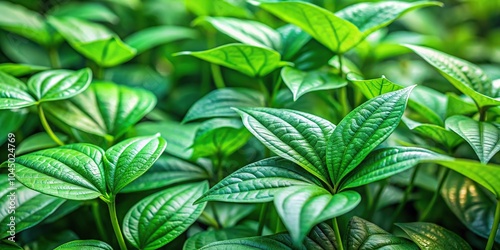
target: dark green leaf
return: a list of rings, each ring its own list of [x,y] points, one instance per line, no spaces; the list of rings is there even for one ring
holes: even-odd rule
[[[34,105],[36,101],[28,92],[27,86],[19,80],[5,73],[0,72],[0,109],[10,109],[26,107]]]
[[[420,85],[413,90],[409,100],[408,106],[421,115],[425,119],[434,124],[443,126],[443,121],[446,116],[447,99],[445,95],[433,89]]]
[[[397,223],[396,225],[402,229],[421,249],[438,250],[445,250],[452,249],[463,250],[472,249],[467,242],[451,231],[432,223],[418,222],[411,223]]]
[[[126,44],[136,49],[138,54],[160,45],[183,39],[189,39],[196,38],[197,34],[194,30],[187,28],[183,27],[169,26],[157,26],[141,30],[131,35],[124,40]]]
[[[7,63],[4,63],[0,64],[0,71],[1,71],[10,75],[18,77],[37,72],[49,69],[48,67],[34,65],[24,64]]]
[[[104,242],[97,240],[76,240],[63,244],[53,250],[72,250],[76,249],[95,250],[114,250],[111,246]]]
[[[284,60],[291,60],[301,49],[303,47],[311,40],[311,36],[298,27],[292,24],[288,24],[281,27],[277,30],[280,33],[282,42],[282,49],[280,52]]]
[[[195,250],[200,249],[205,246],[211,243],[223,241],[233,239],[250,237],[255,235],[256,233],[245,227],[237,226],[236,227],[228,228],[220,229],[222,230],[205,231],[198,233],[192,236],[187,239],[184,245],[183,250]]]
[[[142,200],[129,210],[124,219],[123,226],[123,232],[125,236],[134,247],[141,249],[157,249],[168,243],[184,232],[192,223],[194,223],[205,207],[206,203],[193,205],[193,202],[201,196],[208,188],[208,182],[199,182],[201,183],[187,184],[170,188],[147,197]]]
[[[403,120],[410,130],[414,131],[417,133],[430,138],[435,141],[443,145],[449,149],[451,149],[457,146],[463,141],[462,138],[455,133],[440,126],[432,124],[423,124],[404,117]]]
[[[2,126],[2,133],[0,133],[0,144],[1,144],[5,143],[8,137],[8,133],[11,132],[13,133],[16,132],[26,119],[28,112],[25,110],[0,110],[0,123]],[[17,154],[21,154],[18,147],[16,152]]]
[[[295,101],[301,96],[307,93],[314,91],[334,89],[343,87],[347,85],[347,81],[337,75],[325,72],[318,71],[314,71],[306,72],[290,67],[284,67],[281,71],[281,76],[288,88],[292,91]]]
[[[23,250],[25,249],[15,243],[11,241],[7,240],[3,240],[1,241],[0,242],[0,248],[4,250]]]
[[[205,208],[204,212],[208,217],[217,218],[218,223],[220,227],[225,228],[233,227],[237,225],[240,221],[249,215],[256,210],[257,204],[238,203],[218,202],[210,202],[210,205]],[[258,222],[255,224],[253,224],[253,229],[250,225],[246,226],[247,230],[252,232],[253,237],[257,231],[258,226]],[[211,225],[212,223],[200,216],[199,220],[207,225]]]
[[[92,73],[89,68],[85,68],[78,71],[62,70],[57,70],[45,71],[37,74],[30,78],[27,84],[29,92],[33,94],[33,96],[37,98],[38,102],[44,102],[61,100],[70,98],[81,93],[87,89],[92,79]]]

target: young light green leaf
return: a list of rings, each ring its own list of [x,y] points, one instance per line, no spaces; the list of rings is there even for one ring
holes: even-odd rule
[[[124,40],[126,44],[136,49],[138,54],[160,45],[183,39],[192,39],[197,37],[197,33],[192,29],[183,27],[172,26],[159,26],[143,29],[129,36]]]
[[[473,99],[480,108],[500,105],[500,100],[493,98],[492,82],[483,71],[481,68],[469,62],[432,49],[413,45],[405,45],[423,58],[436,69],[459,90]]]
[[[71,2],[58,5],[54,8],[50,10],[48,14],[52,16],[59,17],[63,17],[67,16],[86,20],[90,21],[105,22],[115,24],[119,21],[119,17],[115,14],[108,8],[104,5],[100,3],[90,2]]]
[[[375,249],[394,249],[415,250],[419,249],[414,243],[406,239],[399,237],[393,235],[385,231],[376,225],[370,222],[356,216],[354,216],[350,221],[348,226],[347,249],[350,250]]]
[[[71,144],[55,148],[48,149],[27,154],[16,158],[16,177],[19,182],[32,189],[43,193],[67,199],[78,200],[90,200],[106,194],[106,185],[104,177],[104,168],[102,163],[104,152],[101,148],[90,144]]]
[[[230,16],[240,18],[249,18],[252,14],[244,7],[245,1],[223,0],[186,0],[185,3],[187,8],[197,16]]]
[[[450,209],[467,228],[478,235],[484,238],[488,238],[492,228],[494,218],[496,199],[485,190],[478,184],[467,178],[455,172],[450,172],[442,189],[441,188],[442,197]],[[497,231],[495,239],[496,242],[500,242],[500,231]]]
[[[0,72],[0,109],[13,109],[26,107],[34,105],[37,101],[26,91],[28,91],[27,87],[24,83],[12,76],[2,72]]]
[[[352,77],[348,76],[348,80],[361,90],[361,91],[369,100],[377,96],[387,93],[399,90],[405,88],[401,86],[394,83],[389,80],[383,75],[381,78],[365,80],[358,80]]]
[[[300,245],[306,236],[315,225],[321,222],[344,214],[355,208],[361,200],[360,194],[354,191],[347,191],[338,193],[333,195],[326,190],[320,187],[311,185],[307,186],[289,187],[275,195],[274,203],[277,211],[288,231],[295,245]]]
[[[250,138],[250,134],[239,120],[216,118],[207,121],[201,124],[196,133],[193,143],[191,147],[193,150],[192,158],[195,159],[203,157],[219,155],[225,157],[230,155],[247,143],[248,139]]]
[[[122,193],[135,192],[149,190],[172,185],[176,183],[198,181],[204,180],[209,178],[207,171],[202,167],[198,166],[193,163],[171,156],[167,156],[163,155],[157,160],[149,170],[120,191]],[[167,149],[171,147],[171,142],[167,148]]]
[[[104,161],[106,177],[106,183],[110,193],[114,195],[116,194],[127,185],[139,177],[147,171],[161,155],[165,149],[167,145],[166,141],[158,134],[156,136],[134,137],[121,142],[108,149],[105,154]]]
[[[369,3],[361,3],[352,5],[334,13],[339,17],[344,19],[354,24],[362,33],[364,38],[371,33],[388,25],[406,13],[412,10],[424,7],[433,6],[442,6],[443,4],[439,2],[429,1],[421,1],[410,3],[395,1],[383,1],[385,2]]]
[[[498,127],[488,122],[477,121],[465,116],[451,116],[446,121],[446,126],[459,135],[469,143],[482,163],[487,163],[500,149],[500,132]]]
[[[341,53],[345,52],[358,44],[362,37],[361,33],[355,25],[335,15],[327,10],[306,2],[256,2],[256,5],[269,12],[275,15],[286,22],[293,24],[299,27],[309,34],[318,41],[334,52]]]
[[[13,178],[11,178],[6,175],[0,175],[1,180],[0,183],[0,202],[1,206],[0,215],[0,238],[10,237],[24,230],[32,227],[38,224],[54,212],[66,200],[59,198],[43,194],[32,190],[20,184]]]
[[[61,100],[70,98],[79,94],[87,89],[92,79],[92,73],[89,68],[85,68],[78,71],[62,70],[54,70],[41,72],[31,77],[27,83],[29,91],[37,98],[38,102],[43,102]]]
[[[432,223],[418,222],[411,223],[397,223],[396,225],[402,229],[421,249],[445,250],[450,249],[459,249],[463,250],[472,249],[468,243],[460,237],[453,232],[449,230]]]
[[[209,17],[203,16],[198,18],[194,21],[194,25],[206,24],[210,24],[219,31],[232,38],[242,43],[255,46],[266,47],[280,52],[282,47],[280,34],[276,31],[268,26],[262,23],[254,21],[225,17]]]
[[[447,157],[425,149],[417,148],[394,147],[392,148],[385,148],[374,151],[368,155],[362,163],[343,181],[339,189],[340,190],[361,186],[380,180],[384,179],[413,167],[414,166],[423,160],[434,159],[447,158]]]
[[[328,144],[326,150],[326,161],[330,177],[334,184],[338,185],[344,177],[348,175],[371,151],[381,143],[395,130],[399,123],[404,112],[409,95],[414,86],[387,93],[371,99],[359,106],[348,114],[337,126],[333,133],[329,138]]]
[[[279,53],[273,50],[262,47],[240,44],[228,44],[213,49],[197,52],[187,51],[178,53],[175,55],[191,55],[206,61],[233,69],[252,77],[263,77],[270,73],[277,68],[287,65],[291,63],[281,61],[281,57]]]
[[[417,122],[403,116],[403,120],[410,130],[414,131],[417,133],[430,138],[435,141],[443,145],[449,149],[453,149],[463,141],[462,138],[455,133],[444,128],[440,126],[432,124],[424,124]]]
[[[199,182],[201,183],[186,184],[167,189],[149,196],[140,201],[133,207],[129,211],[124,218],[123,227],[123,232],[125,236],[134,247],[141,249],[158,249],[173,240],[182,233],[193,223],[194,223],[205,207],[206,203],[193,205],[193,202],[201,196],[208,188],[208,182]]]
[[[211,92],[196,102],[189,110],[183,120],[184,123],[203,118],[224,117],[238,117],[238,114],[230,108],[234,107],[238,108],[245,107],[256,107],[265,106],[265,100],[263,96],[260,92],[253,90],[241,88],[224,88],[222,89],[218,89]]]
[[[267,202],[273,200],[274,195],[282,191],[286,188],[292,186],[298,186],[321,185],[318,180],[296,165],[291,162],[279,157],[272,157],[248,165],[234,172],[215,185],[196,202],[213,201],[238,202],[252,203],[259,202]]]
[[[218,230],[206,231],[200,232],[190,237],[186,240],[182,250],[196,250],[200,249],[205,246],[212,243],[217,242],[234,239],[252,237],[250,236],[255,236],[255,232],[254,232],[246,227],[238,226],[234,227],[226,228]]]
[[[111,141],[122,135],[133,125],[145,116],[148,112],[152,110],[156,104],[156,98],[151,92],[141,89],[132,88],[108,82],[95,82],[89,86],[87,90],[71,99],[55,103],[48,103],[44,105],[46,111],[51,121],[55,122],[55,124],[71,133],[76,129],[95,135],[106,137]]]
[[[294,100],[295,101],[301,96],[307,93],[315,91],[324,90],[334,89],[343,87],[347,85],[347,81],[337,75],[319,71],[311,71],[307,72],[303,71],[290,67],[284,67],[281,71],[281,76],[288,88],[292,91]]]
[[[113,250],[113,248],[108,244],[104,242],[97,240],[76,240],[69,242],[59,246],[53,250],[72,250],[76,249],[95,250]]]
[[[260,108],[235,109],[240,113],[244,124],[251,133],[273,152],[280,156],[297,164],[326,183],[329,183],[328,176],[328,171],[325,162],[327,140],[335,129],[335,125],[319,117],[298,111],[282,109]]]
[[[34,73],[45,70],[47,70],[50,68],[43,66],[25,64],[5,63],[1,63],[3,64],[0,64],[0,71],[16,77],[23,76],[29,74]]]
[[[50,24],[54,26],[69,43],[74,49],[86,57],[92,60],[102,67],[111,67],[126,62],[135,56],[136,50],[122,42],[118,37],[106,28],[98,24],[89,22],[71,17],[49,17]]]

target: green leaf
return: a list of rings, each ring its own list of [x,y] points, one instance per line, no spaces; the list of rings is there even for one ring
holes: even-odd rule
[[[87,20],[89,21],[106,22],[113,24],[118,23],[119,17],[103,4],[90,2],[84,2],[80,3],[76,2],[71,2],[55,6],[55,8],[49,11],[49,15],[57,17],[72,17]]]
[[[385,148],[374,151],[368,155],[365,159],[342,183],[339,190],[361,186],[380,180],[384,179],[413,167],[423,160],[430,159],[434,159],[447,158],[447,157],[425,149],[417,148],[394,147],[392,148]]]
[[[104,242],[97,240],[76,240],[69,242],[59,246],[53,250],[72,250],[76,249],[95,250],[114,250],[111,246]]]
[[[244,124],[251,133],[273,152],[280,156],[297,164],[326,183],[329,183],[328,178],[328,171],[325,165],[325,152],[327,141],[335,128],[335,126],[328,121],[316,116],[294,110],[263,108],[246,108],[244,109],[236,109],[240,114]]]
[[[176,53],[175,55],[191,55],[211,63],[218,64],[238,71],[252,77],[262,77],[270,73],[277,68],[290,64],[290,63],[281,61],[281,57],[279,53],[273,50],[267,48],[235,43],[236,44],[229,44],[208,50],[196,52],[188,51]]]
[[[210,205],[205,208],[204,212],[206,216],[200,217],[199,221],[208,225],[212,225],[214,223],[212,221],[208,221],[205,217],[211,217],[214,221],[216,217],[220,228],[227,228],[236,226],[240,221],[249,215],[256,210],[257,205],[255,204],[238,203],[218,202],[211,202]],[[256,222],[251,225],[244,226],[253,233],[252,236],[254,236],[257,231],[258,227],[258,222],[254,221],[243,221],[243,223],[248,222]]]
[[[446,126],[459,135],[469,143],[482,163],[487,163],[500,149],[500,132],[498,127],[490,123],[486,122],[477,121],[465,116],[451,116],[446,121]]]
[[[442,93],[430,88],[420,85],[412,91],[408,105],[415,111],[420,114],[422,118],[434,124],[444,126],[443,121],[446,116],[446,107],[448,103],[446,96]]]
[[[208,188],[208,182],[201,182],[199,183],[189,184],[173,187],[146,197],[129,210],[124,219],[123,226],[123,232],[125,236],[134,247],[141,249],[158,249],[174,239],[181,234],[193,223],[194,223],[205,207],[206,203],[193,205],[193,202],[203,194]]]
[[[233,239],[250,237],[255,236],[255,232],[252,231],[245,227],[239,226],[235,226],[237,227],[226,228],[218,230],[208,231],[203,231],[192,236],[187,239],[183,247],[183,250],[195,250],[200,249],[205,246],[211,243],[223,241]]]
[[[31,77],[27,83],[29,91],[36,97],[39,102],[56,101],[70,98],[79,94],[88,88],[92,79],[92,73],[89,68],[85,68],[78,71],[62,70],[54,70],[41,72]]]
[[[106,194],[106,184],[104,178],[104,169],[102,162],[104,151],[100,148],[94,145],[80,143],[82,144],[72,144],[35,152],[25,155],[16,158],[16,177],[19,182],[32,189],[43,193],[67,199],[78,200],[90,200]]]
[[[194,21],[194,25],[209,24],[219,31],[232,38],[242,43],[255,46],[266,47],[280,52],[282,47],[280,34],[275,30],[264,24],[259,22],[226,17],[209,17],[203,16],[198,18]]]
[[[354,24],[362,33],[363,37],[367,36],[371,33],[388,25],[406,13],[412,10],[424,7],[433,6],[442,6],[443,4],[439,2],[427,1],[421,1],[410,3],[395,1],[384,1],[386,2],[370,3],[361,3],[352,5],[334,13],[339,17],[344,19]]]
[[[500,100],[494,99],[492,86],[492,82],[483,71],[481,68],[471,63],[466,61],[429,48],[421,47],[413,45],[405,45],[426,60],[430,64],[440,71],[439,72],[459,90],[473,99],[480,108],[500,105]]]
[[[247,143],[248,139],[250,138],[250,134],[242,125],[241,121],[233,119],[219,119],[215,118],[207,121],[201,124],[196,133],[193,143],[191,147],[193,150],[192,158],[196,159],[202,157],[219,155],[220,156],[225,157],[230,155]]]
[[[455,115],[471,115],[475,114],[478,110],[477,107],[471,99],[465,96],[459,96],[454,93],[446,93],[448,100],[446,108],[446,117],[449,117]]]
[[[0,198],[1,207],[0,216],[0,231],[1,229],[0,238],[10,237],[22,231],[32,227],[38,224],[54,212],[66,200],[55,197],[39,193],[28,188],[22,185],[13,178],[11,178],[6,175],[0,175]],[[13,231],[11,227],[15,228]]]
[[[108,149],[105,154],[104,161],[106,176],[106,182],[109,192],[113,195],[117,194],[123,188],[146,172],[160,156],[166,148],[167,144],[165,140],[158,134],[154,136],[136,137],[128,139],[117,144]]]
[[[141,89],[127,87],[108,82],[97,82],[90,85],[88,89],[82,93],[70,99],[61,102],[45,104],[47,114],[51,120],[61,127],[65,127],[71,134],[73,129],[77,129],[92,134],[104,137],[108,137],[111,141],[115,138],[121,136],[133,125],[145,116],[148,112],[152,110],[156,104],[156,98],[151,92]]]
[[[54,26],[76,51],[95,62],[102,67],[111,67],[125,62],[133,58],[136,54],[136,50],[122,42],[117,36],[105,27],[98,24],[89,22],[71,17],[49,17],[50,24]]]
[[[254,107],[265,106],[265,100],[263,96],[260,92],[253,90],[241,88],[224,88],[222,89],[218,89],[211,92],[197,101],[189,110],[183,120],[184,123],[203,118],[224,117],[238,117],[238,114],[230,108],[234,107],[238,108],[245,107]]]
[[[410,130],[414,131],[417,133],[430,138],[435,141],[443,145],[447,148],[452,149],[459,145],[463,141],[462,138],[455,133],[444,128],[440,126],[432,124],[423,124],[412,120],[405,117],[403,117],[403,120]]]
[[[356,216],[354,216],[350,221],[348,227],[347,250],[376,249],[392,249],[415,250],[420,249],[412,242],[403,238],[395,236],[385,231],[376,225],[370,222]]]
[[[16,154],[20,155],[31,152],[44,149],[60,146],[45,132],[41,132],[32,135],[23,139],[18,145],[16,150]],[[59,133],[55,133],[57,137],[63,141],[67,141],[67,136],[63,134]],[[12,129],[7,131],[13,131]]]
[[[160,45],[183,39],[191,39],[196,38],[198,34],[192,29],[183,27],[171,26],[155,26],[157,27],[152,27],[141,30],[129,36],[124,40],[126,44],[136,49],[138,54]]]
[[[486,191],[478,184],[463,176],[452,171],[447,178],[441,191],[444,200],[450,209],[465,226],[470,230],[484,238],[488,238],[492,228],[494,217],[496,202],[495,198]],[[495,239],[496,242],[500,242],[500,231],[497,231]]]
[[[301,96],[307,93],[314,91],[334,89],[343,87],[347,85],[347,81],[337,75],[325,72],[317,71],[312,71],[306,72],[290,67],[284,67],[281,71],[281,76],[288,88],[292,91],[294,100],[295,101]]]
[[[274,195],[282,191],[286,188],[292,186],[299,186],[320,185],[319,181],[296,165],[289,161],[278,157],[272,157],[248,165],[234,172],[215,185],[196,202],[213,201],[238,202],[252,203],[259,202],[267,202],[273,200]]]
[[[451,231],[432,223],[418,222],[414,222],[412,223],[397,223],[396,225],[402,229],[421,249],[443,250],[452,249],[472,249],[467,242],[457,235]]]
[[[27,88],[25,84],[19,80],[5,73],[0,72],[0,109],[12,109],[26,107],[34,105],[37,101],[27,92]]]
[[[39,72],[40,71],[47,70],[50,68],[43,66],[25,64],[5,63],[1,63],[3,64],[0,64],[0,71],[16,77],[22,76],[33,73]]]
[[[377,96],[387,93],[399,90],[405,88],[401,86],[394,83],[389,80],[383,75],[381,78],[365,80],[358,80],[349,76],[348,75],[348,80],[352,82],[355,86],[359,88],[362,93],[369,99],[371,99]]]
[[[28,113],[27,110],[0,110],[0,123],[2,126],[2,131],[6,131],[1,133],[0,134],[0,144],[4,144],[7,140],[9,131],[10,132],[15,132],[19,129],[26,119]],[[18,147],[16,151],[17,154],[21,154]]]
[[[387,93],[371,99],[359,106],[348,114],[338,125],[329,139],[326,151],[326,161],[331,180],[336,185],[355,168],[356,168],[371,151],[381,143],[395,130],[399,123],[406,107],[407,100],[414,86]]]
[[[345,214],[355,208],[361,200],[361,196],[356,191],[348,191],[337,193],[333,195],[328,191],[323,188],[312,185],[310,186],[305,186],[291,187],[279,192],[275,195],[274,203],[277,211],[288,231],[295,245],[300,245],[306,236],[315,225],[326,220]]]
[[[186,0],[185,3],[187,8],[197,16],[229,16],[241,18],[247,18],[251,16],[251,12],[248,11],[245,7],[245,1],[241,0]]]
[[[345,52],[358,44],[362,37],[361,33],[355,25],[335,15],[327,10],[309,3],[301,2],[255,2],[256,5],[269,12],[275,15],[286,22],[296,25],[309,34],[318,41],[334,52],[341,53]]]
[[[282,49],[280,52],[282,55],[284,60],[290,60],[311,40],[311,36],[298,27],[292,24],[288,24],[281,27],[277,30],[281,36],[282,44]]]
[[[183,182],[201,181],[209,178],[207,170],[190,162],[171,156],[167,156],[163,155],[157,160],[149,170],[120,191],[122,193],[142,191],[149,190],[172,185]],[[166,152],[172,145],[170,142]]]

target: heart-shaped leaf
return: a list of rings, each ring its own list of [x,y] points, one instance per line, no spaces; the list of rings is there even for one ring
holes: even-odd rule
[[[338,185],[343,178],[347,175],[376,147],[381,143],[395,130],[399,123],[406,107],[407,100],[414,86],[395,91],[384,94],[371,99],[359,106],[348,114],[338,125],[329,139],[326,151],[326,162],[331,179],[335,185]]]
[[[160,45],[183,39],[191,39],[197,37],[197,33],[192,29],[187,28],[183,27],[171,26],[155,26],[157,27],[152,27],[141,30],[131,35],[124,40],[126,44],[136,49],[138,54]]]
[[[488,122],[479,122],[468,117],[464,116],[451,116],[446,121],[446,126],[459,135],[468,142],[476,153],[479,159],[483,163],[487,163],[500,149],[500,132],[498,127]]]
[[[265,106],[265,100],[263,96],[260,92],[253,90],[241,88],[224,88],[222,89],[218,89],[211,92],[197,101],[189,110],[183,120],[184,123],[203,118],[224,117],[238,117],[238,115],[231,107],[241,108],[242,107],[256,107]]]
[[[361,3],[352,5],[334,13],[339,17],[344,19],[354,24],[362,33],[364,37],[377,30],[387,26],[407,12],[419,8],[431,6],[442,6],[443,4],[439,2],[427,1],[422,1],[410,3],[394,1],[383,1],[385,2],[369,3]]]
[[[47,67],[34,65],[24,64],[7,63],[4,63],[0,64],[0,71],[16,77],[23,76],[28,74],[35,73],[41,71],[48,70],[49,68]]]
[[[328,171],[325,164],[325,152],[327,141],[335,128],[335,126],[328,121],[316,116],[301,112],[292,110],[264,108],[248,108],[244,109],[236,109],[240,114],[244,124],[251,133],[273,152],[282,157],[296,163],[326,183],[329,183],[328,178]]]
[[[109,191],[112,195],[116,194],[123,188],[146,172],[160,156],[166,148],[167,144],[165,140],[158,134],[156,136],[134,137],[121,142],[108,149],[105,154],[104,162],[106,175],[106,180]]]
[[[78,71],[62,70],[54,70],[41,72],[31,77],[27,83],[29,92],[33,94],[39,102],[43,102],[61,100],[70,98],[79,94],[87,89],[92,79],[92,73],[89,67]]]
[[[197,203],[205,201],[247,202],[267,202],[273,200],[274,195],[282,191],[286,188],[292,186],[299,186],[320,185],[319,181],[299,167],[291,162],[278,157],[272,157],[248,165],[234,172],[222,180],[214,186],[197,201]]]
[[[32,190],[22,185],[13,178],[9,177],[6,175],[0,175],[1,180],[0,183],[0,202],[1,206],[0,217],[0,231],[1,229],[0,238],[10,237],[24,230],[32,227],[38,224],[54,212],[54,211],[66,201],[60,198],[43,194]]]
[[[365,159],[342,183],[339,190],[356,187],[368,184],[376,181],[381,180],[411,168],[423,160],[434,159],[447,158],[447,157],[425,149],[417,148],[393,147],[395,148],[385,148],[374,151],[368,155]]]
[[[76,249],[97,250],[114,250],[111,246],[104,242],[97,240],[76,240],[69,242],[59,246],[53,250],[72,250]]]
[[[444,200],[450,209],[467,228],[473,232],[485,238],[488,238],[493,225],[496,202],[495,198],[478,184],[467,178],[455,172],[451,172],[448,176],[441,191]],[[500,231],[497,232],[495,239],[496,242],[500,242]]]
[[[5,73],[0,72],[0,109],[13,109],[26,107],[34,105],[37,101],[27,92],[28,88],[24,83],[17,79]]]
[[[277,211],[288,231],[295,245],[300,245],[305,237],[315,225],[321,222],[344,214],[355,208],[361,200],[361,196],[356,191],[347,191],[338,193],[333,195],[325,189],[312,185],[308,186],[291,187],[279,192],[275,195],[274,203]]]
[[[101,148],[93,145],[80,143],[81,144],[72,144],[30,153],[16,158],[16,177],[21,183],[30,188],[40,192],[58,197],[75,200],[90,200],[106,194],[106,184],[104,178],[104,168],[102,163],[104,152]]]
[[[252,77],[262,77],[270,73],[277,68],[291,64],[290,63],[281,61],[281,57],[279,53],[273,50],[262,47],[242,44],[228,44],[213,49],[197,52],[187,51],[178,53],[175,55],[191,55],[206,61],[233,69]]]
[[[354,47],[361,40],[362,34],[355,25],[335,15],[327,10],[306,2],[253,2],[261,8],[275,15],[286,22],[296,25],[309,34],[318,41],[334,52],[342,53]]]
[[[492,87],[492,82],[483,71],[481,68],[471,63],[466,61],[429,48],[421,47],[413,45],[405,45],[423,58],[434,67],[461,92],[471,97],[475,101],[479,108],[494,106],[500,105],[500,100],[494,98]]]
[[[348,226],[347,249],[350,250],[375,249],[394,249],[415,250],[420,249],[412,242],[403,238],[395,236],[385,231],[376,225],[368,221],[362,219],[356,216],[354,216],[350,221]]]
[[[443,145],[449,149],[453,149],[463,141],[462,138],[455,133],[440,126],[432,124],[424,124],[417,122],[403,116],[403,120],[410,130],[427,137]]]
[[[434,249],[438,250],[455,249],[472,249],[468,243],[460,237],[451,231],[432,223],[418,222],[411,223],[397,223],[396,225],[402,229],[421,249]]]
[[[292,91],[294,100],[295,101],[301,96],[307,93],[314,91],[334,89],[343,87],[347,85],[347,81],[337,75],[325,72],[317,71],[311,71],[307,72],[303,71],[290,67],[284,67],[281,71],[281,75],[283,80],[289,89]]]
[[[123,232],[125,236],[134,247],[141,249],[158,249],[174,239],[181,234],[193,223],[194,223],[205,207],[206,203],[193,205],[193,202],[201,196],[208,188],[208,182],[199,182],[201,183],[186,184],[167,189],[149,196],[140,201],[133,207],[129,211],[124,218],[123,227]]]

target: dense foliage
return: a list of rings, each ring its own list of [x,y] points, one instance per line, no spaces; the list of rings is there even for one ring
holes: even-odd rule
[[[322,0],[297,1],[233,0],[162,0],[40,1],[0,1],[0,142],[1,146],[0,203],[0,249],[10,249],[425,249],[499,249],[500,193],[500,2],[487,0],[463,1],[376,1],[370,2]]]

